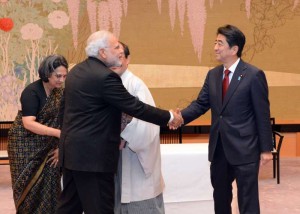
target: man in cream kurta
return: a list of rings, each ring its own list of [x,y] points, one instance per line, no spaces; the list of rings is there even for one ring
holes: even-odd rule
[[[117,179],[116,180],[116,200],[115,213],[138,214],[164,214],[164,207],[162,194],[164,186],[161,170],[160,139],[160,130],[159,126],[133,118],[132,118],[121,133],[121,137],[127,142],[120,147],[121,151],[120,162]],[[151,94],[144,82],[127,69],[129,61],[129,50],[127,46],[121,43],[124,49],[124,54],[122,66],[118,68],[111,68],[120,75],[124,86],[131,94],[147,104],[155,106],[155,104]]]

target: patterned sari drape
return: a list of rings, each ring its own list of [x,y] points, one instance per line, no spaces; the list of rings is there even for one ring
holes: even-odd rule
[[[58,138],[35,134],[25,129],[22,122],[22,113],[20,110],[9,132],[8,147],[8,151],[9,159],[12,181],[13,195],[17,213],[32,213],[30,214],[37,213],[50,214],[55,213],[58,197],[61,191],[60,182],[60,173],[58,168],[50,167],[50,163],[47,163],[49,152],[58,147]],[[37,116],[36,121],[49,127],[59,128],[58,117],[59,107],[62,94],[62,89],[54,89],[48,98],[46,104]]]

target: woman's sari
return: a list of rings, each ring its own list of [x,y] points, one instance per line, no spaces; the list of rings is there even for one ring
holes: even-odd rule
[[[24,128],[22,121],[22,113],[20,110],[9,132],[8,147],[8,152],[12,181],[13,195],[17,213],[31,214],[35,213],[52,214],[54,213],[57,205],[58,197],[61,191],[60,182],[60,173],[58,167],[54,168],[50,166],[51,162],[47,163],[49,152],[58,147],[58,138],[35,134]],[[59,128],[58,117],[59,108],[62,95],[62,89],[54,89],[51,94],[47,99],[46,104],[36,117],[36,121],[49,127]]]

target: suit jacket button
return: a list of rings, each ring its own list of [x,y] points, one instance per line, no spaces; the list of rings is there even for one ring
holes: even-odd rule
[[[220,115],[220,119],[222,119],[222,117],[224,116]]]

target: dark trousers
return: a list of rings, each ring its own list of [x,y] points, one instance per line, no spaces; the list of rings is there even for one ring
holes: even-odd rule
[[[77,171],[65,169],[63,171],[63,190],[60,196],[59,201],[58,208],[56,214],[80,214],[84,211],[85,214],[114,214],[114,173],[90,172]]]
[[[237,186],[238,192],[238,202],[240,214],[259,214],[260,212],[259,204],[258,183],[259,162],[250,163],[242,165],[232,165],[228,162],[224,153],[223,147],[220,139],[218,143],[211,166],[211,182],[214,189],[213,193],[215,213],[218,214],[231,214],[232,190],[232,182],[236,179]]]

